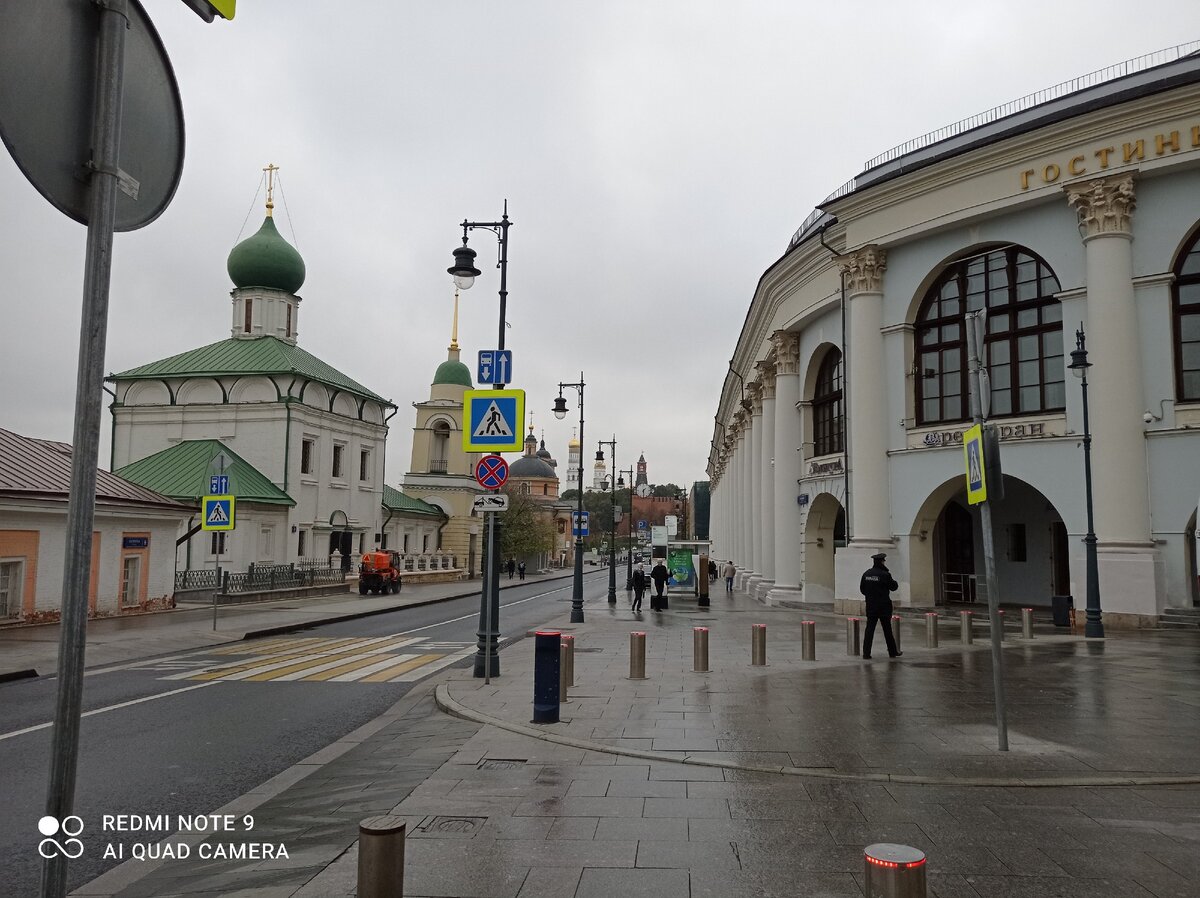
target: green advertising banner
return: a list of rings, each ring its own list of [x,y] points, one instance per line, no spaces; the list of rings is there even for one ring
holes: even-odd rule
[[[672,548],[668,553],[667,566],[671,576],[668,585],[678,587],[689,586],[693,584],[692,552],[691,548],[684,548],[676,549]]]

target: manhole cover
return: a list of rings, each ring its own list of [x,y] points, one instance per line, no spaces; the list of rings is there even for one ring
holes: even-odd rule
[[[523,766],[528,762],[524,759],[485,759],[478,765],[478,769],[511,769]]]
[[[487,817],[482,817],[437,816],[424,822],[419,826],[414,834],[429,837],[452,838],[472,838],[482,827],[486,823]]]
[[[954,663],[942,662],[914,662],[905,666],[920,668],[951,669],[956,669],[960,666]]]

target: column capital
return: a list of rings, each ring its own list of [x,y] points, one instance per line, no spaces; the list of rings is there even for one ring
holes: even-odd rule
[[[1133,173],[1126,173],[1108,177],[1088,180],[1067,185],[1063,188],[1067,196],[1068,204],[1077,212],[1081,234],[1084,239],[1104,235],[1131,235],[1131,220],[1136,201]]]
[[[752,416],[761,416],[762,412],[763,390],[763,385],[760,381],[756,380],[746,384],[746,390],[751,403],[751,412]]]
[[[776,371],[777,375],[797,375],[799,371],[799,337],[797,333],[783,330],[779,330],[772,333],[770,339],[774,350]]]
[[[877,294],[882,292],[883,275],[886,269],[886,251],[875,244],[869,244],[856,251],[837,257],[841,272],[846,275],[848,296],[867,293]]]
[[[756,362],[756,367],[759,372],[759,379],[762,385],[762,398],[765,400],[774,400],[776,389],[777,367],[774,360]]]

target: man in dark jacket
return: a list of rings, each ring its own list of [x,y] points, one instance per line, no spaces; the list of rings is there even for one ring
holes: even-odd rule
[[[657,611],[664,611],[667,606],[667,600],[664,594],[664,589],[670,575],[664,563],[660,559],[651,572],[651,579],[654,585],[655,592],[651,600],[651,609]]]
[[[634,613],[641,614],[641,606],[647,583],[643,565],[639,563],[633,573],[632,584],[634,592],[634,598],[631,606]]]
[[[890,593],[898,589],[898,585],[884,564],[886,556],[883,552],[872,556],[873,566],[863,574],[860,583],[860,591],[865,597],[867,624],[862,646],[862,658],[870,659],[874,630],[877,622],[881,623],[889,656],[894,658],[903,654],[897,648],[891,627],[891,619],[893,608]]]

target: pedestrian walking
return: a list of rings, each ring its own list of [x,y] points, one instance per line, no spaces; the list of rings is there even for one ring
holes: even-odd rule
[[[870,659],[874,631],[877,621],[881,624],[884,637],[889,656],[895,658],[903,654],[897,648],[891,626],[891,617],[894,609],[889,593],[898,589],[898,585],[884,563],[887,554],[878,553],[872,556],[873,566],[863,574],[860,583],[860,590],[865,598],[867,620],[866,631],[862,645],[862,659]]]
[[[709,582],[712,583],[718,578],[718,567],[715,560],[710,559],[708,563],[708,568]]]
[[[668,608],[668,601],[664,591],[665,587],[670,575],[668,570],[663,562],[659,560],[651,572],[650,576],[656,591],[651,600],[651,609],[660,612]]]
[[[526,563],[522,560],[518,565],[517,569],[519,576],[519,580],[523,581],[525,579],[526,567]]]
[[[733,583],[736,573],[736,569],[732,561],[727,561],[724,566],[722,573],[725,579],[726,588],[726,592],[731,594],[733,591]]]
[[[510,558],[507,562],[506,568],[508,575],[508,579],[513,579],[514,573],[516,569],[515,559]]]
[[[647,585],[647,579],[643,566],[640,562],[634,571],[632,582],[634,593],[634,598],[632,604],[632,609],[634,613],[640,614],[642,601]]]

